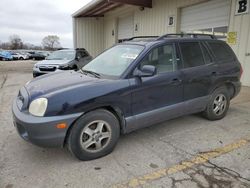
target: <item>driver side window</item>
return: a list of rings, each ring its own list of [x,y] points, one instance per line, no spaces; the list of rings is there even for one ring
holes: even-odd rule
[[[157,74],[165,73],[169,72],[173,72],[177,70],[177,67],[175,59],[175,52],[174,47],[172,44],[168,44],[166,45],[157,47],[152,50],[149,54],[145,56],[140,65],[139,69],[140,69],[145,65],[150,65],[155,66],[157,70]]]

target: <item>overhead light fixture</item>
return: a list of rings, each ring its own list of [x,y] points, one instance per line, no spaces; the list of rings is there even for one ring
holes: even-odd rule
[[[140,11],[144,11],[146,9],[144,7],[140,7],[139,9]]]

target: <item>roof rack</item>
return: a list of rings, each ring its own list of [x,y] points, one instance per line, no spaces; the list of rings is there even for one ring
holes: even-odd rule
[[[179,34],[166,34],[161,36],[156,39],[157,40],[161,40],[165,38],[182,38],[186,37],[193,38],[208,38],[216,40],[217,39],[215,35],[205,34],[189,33],[183,33]]]
[[[128,41],[132,41],[136,39],[152,39],[150,38],[155,39],[159,38],[159,36],[137,36],[135,37],[130,38],[126,39],[123,39],[119,40],[119,44],[120,43]]]

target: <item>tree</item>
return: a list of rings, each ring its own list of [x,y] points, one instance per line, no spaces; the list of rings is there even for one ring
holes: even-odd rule
[[[49,35],[45,37],[44,37],[42,41],[42,45],[45,49],[50,50],[56,50],[54,49],[59,48],[61,47],[60,42],[60,38],[58,36],[54,35]]]
[[[13,50],[22,49],[23,45],[22,38],[21,40],[20,36],[13,34],[15,35],[10,36],[9,38],[10,44],[10,48]]]
[[[10,50],[11,48],[10,43],[6,42],[5,42],[0,45],[0,49]]]

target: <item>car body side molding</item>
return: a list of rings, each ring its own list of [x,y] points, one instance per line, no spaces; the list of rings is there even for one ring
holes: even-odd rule
[[[201,112],[205,110],[209,100],[210,96],[210,95],[202,97],[201,97],[176,104],[150,111],[140,114],[132,116],[125,118],[126,124],[126,126],[125,133],[129,133],[138,129],[144,128],[159,123],[185,115]]]

